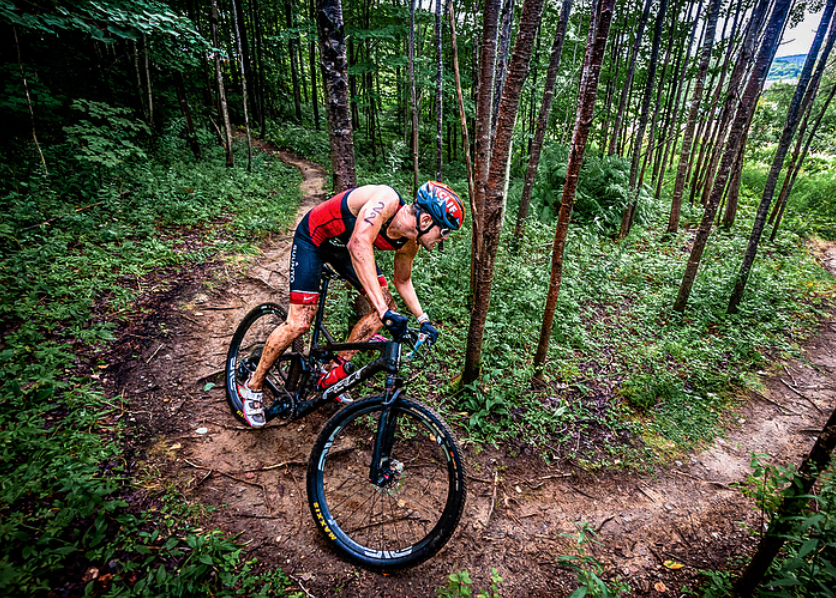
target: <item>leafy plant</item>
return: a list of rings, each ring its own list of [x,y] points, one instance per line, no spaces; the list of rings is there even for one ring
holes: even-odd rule
[[[586,546],[591,543],[601,544],[595,537],[595,533],[588,522],[581,522],[578,526],[578,534],[563,534],[576,540],[575,550],[576,554],[559,556],[557,560],[562,565],[575,572],[580,586],[568,598],[582,598],[589,596],[596,598],[617,598],[631,593],[631,587],[618,578],[609,585],[601,578],[604,573],[604,568],[594,556],[587,554]]]
[[[437,598],[500,598],[499,585],[503,582],[503,578],[499,575],[496,568],[492,568],[492,572],[491,576],[492,582],[490,591],[481,591],[477,590],[474,596],[473,583],[467,570],[449,574],[446,587],[436,589]]]

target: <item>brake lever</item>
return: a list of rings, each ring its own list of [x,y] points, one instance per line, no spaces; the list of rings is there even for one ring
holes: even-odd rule
[[[426,343],[428,352],[432,345],[432,341],[428,341],[429,337],[427,334],[422,333],[418,333],[418,339],[414,346],[412,350],[406,357],[407,361],[411,361],[416,358],[416,354],[420,359],[420,355],[418,355],[418,351],[421,346]]]

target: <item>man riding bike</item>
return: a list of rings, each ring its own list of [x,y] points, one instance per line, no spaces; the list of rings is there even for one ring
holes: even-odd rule
[[[420,246],[431,250],[453,230],[461,229],[464,216],[464,205],[456,193],[442,183],[431,181],[421,186],[412,205],[407,205],[398,192],[386,185],[369,185],[346,190],[312,209],[302,220],[296,230],[290,256],[290,304],[286,321],[272,331],[266,342],[257,368],[248,381],[238,384],[238,391],[242,401],[244,418],[251,427],[262,427],[266,422],[263,404],[262,384],[268,370],[293,341],[309,330],[317,310],[322,265],[326,262],[370,301],[372,311],[357,321],[346,342],[364,342],[385,327],[397,341],[407,329],[407,318],[396,312],[396,306],[388,290],[388,283],[375,262],[373,248],[395,252],[393,283],[406,306],[416,317],[423,333],[435,342],[439,334],[421,307],[411,280],[413,262]],[[334,367],[319,379],[321,390],[350,374],[350,360],[357,351],[339,353]]]

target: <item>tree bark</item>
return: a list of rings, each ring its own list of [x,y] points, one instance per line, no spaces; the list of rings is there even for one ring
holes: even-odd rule
[[[640,187],[637,183],[637,179],[643,141],[649,115],[652,96],[665,15],[669,0],[661,0],[661,3],[655,26],[647,77],[644,87],[640,118],[633,142],[632,159],[629,183],[630,189],[634,199],[624,210],[619,238],[624,239],[629,234],[637,206]]]
[[[347,62],[343,19],[340,0],[317,0],[317,22],[319,42],[329,135],[334,187],[336,193],[356,186],[356,177],[352,127],[349,108]]]
[[[298,44],[298,40],[295,33],[288,38],[288,50],[290,55],[291,73],[295,114],[298,123],[302,123],[301,98],[299,76],[299,64],[297,48]],[[294,26],[293,10],[291,0],[285,0],[285,15],[287,28],[291,30]]]
[[[436,180],[441,182],[442,176],[443,127],[443,86],[442,35],[441,4],[443,0],[436,0],[435,13],[435,31],[437,71],[436,78],[436,118],[437,122],[436,147]]]
[[[242,84],[243,108],[248,151],[247,171],[251,171],[252,165],[252,141],[249,123],[247,85],[247,77],[245,72],[244,57],[242,50],[242,38],[240,34],[238,14],[242,14],[237,6],[236,0],[231,0],[233,5],[233,9],[232,13],[237,42],[238,58]]]
[[[37,138],[34,114],[27,81],[23,67],[19,42],[16,27],[12,27],[13,31],[19,67],[20,71],[31,122],[33,139],[36,149],[40,157],[44,170],[44,174],[49,174],[45,158]]]
[[[677,312],[684,312],[708,238],[710,234],[714,217],[725,187],[732,164],[740,147],[743,130],[755,108],[762,85],[774,57],[789,10],[791,0],[775,0],[774,5],[753,70],[745,90],[738,103],[738,107],[729,134],[727,143],[699,229],[695,238],[686,269],[674,307]]]
[[[522,9],[519,28],[500,105],[488,179],[485,188],[484,210],[482,215],[483,235],[483,253],[477,272],[477,281],[469,330],[462,384],[466,385],[476,381],[480,372],[483,334],[489,306],[495,259],[502,226],[501,216],[503,211],[505,171],[522,88],[529,71],[530,60],[537,29],[541,17],[544,0],[525,0]]]
[[[143,33],[142,37],[143,43],[144,68],[146,80],[148,103],[148,123],[153,132],[155,121],[154,116],[153,95],[152,84],[150,74],[148,40],[146,34]]]
[[[470,143],[460,75],[458,58],[455,17],[452,0],[448,0],[448,12],[451,36],[452,61],[453,65],[462,135],[469,194],[472,215],[475,215],[474,198],[475,194],[474,185],[474,180],[471,156],[470,151]],[[476,233],[476,225],[477,219],[473,217],[474,236]]]
[[[757,250],[781,169],[796,129],[803,99],[812,76],[814,66],[836,5],[836,0],[827,0],[820,23],[808,54],[789,108],[787,118],[765,186],[755,219],[748,245],[727,310],[731,314],[736,313],[744,292]],[[827,60],[827,56],[822,56],[822,60]]]
[[[693,144],[693,138],[699,113],[703,92],[705,79],[710,61],[721,3],[720,0],[712,0],[709,12],[702,52],[701,60],[698,70],[688,118],[682,143],[672,199],[670,215],[666,233],[673,234],[677,231],[680,219],[682,198]]]
[[[573,134],[566,176],[554,239],[549,287],[538,345],[534,360],[534,366],[539,379],[546,360],[554,319],[556,305],[562,279],[563,259],[570,220],[588,135],[593,121],[600,71],[613,12],[614,0],[600,0],[599,5],[598,25],[593,44],[587,47],[584,60],[585,82],[583,89],[583,96],[579,98],[576,121]]]
[[[186,95],[182,73],[178,70],[173,71],[173,78],[178,98],[179,105],[185,121],[188,141],[195,158],[199,160],[201,157],[200,147],[198,142],[191,112]]]
[[[316,56],[315,43],[312,39],[309,43],[309,58],[311,78],[311,98],[313,109],[315,130],[320,131],[319,112],[319,106],[317,85],[316,64]],[[311,20],[315,20],[315,15],[314,0],[309,1],[310,16]]]
[[[514,20],[514,0],[504,0],[503,5],[500,22],[501,22],[499,44],[496,60],[496,71],[494,79],[495,85],[495,89],[493,97],[493,103],[491,133],[493,137],[495,132],[498,113],[507,71],[513,22]]]
[[[563,0],[560,18],[555,34],[551,50],[549,63],[546,76],[544,94],[537,122],[537,126],[532,143],[528,165],[525,176],[523,189],[519,207],[513,239],[514,246],[518,247],[524,233],[532,193],[549,118],[554,95],[556,78],[559,67],[568,23],[572,6],[572,0]]]
[[[408,53],[409,75],[412,112],[412,149],[413,171],[413,195],[415,195],[419,186],[419,174],[418,151],[419,132],[417,96],[414,68],[415,54],[415,18],[416,0],[410,0],[410,21]]]
[[[642,15],[632,49],[618,110],[615,119],[608,154],[611,155],[615,154],[627,103],[635,72],[637,58],[645,25],[648,19],[651,5],[651,0],[646,0]]]
[[[752,560],[734,584],[733,588],[735,595],[744,598],[751,596],[762,580],[769,567],[781,549],[787,536],[791,533],[801,515],[805,512],[813,488],[821,473],[827,470],[831,462],[833,452],[836,447],[836,409],[831,414],[816,442],[803,462],[789,487],[784,491],[781,503],[771,520],[767,531],[761,539]]]
[[[214,57],[216,80],[218,89],[219,105],[225,129],[226,167],[233,167],[234,163],[231,127],[224,84],[219,51],[220,46],[218,32],[218,11],[217,0],[211,0],[211,7],[210,22],[212,37],[212,41],[214,48]]]

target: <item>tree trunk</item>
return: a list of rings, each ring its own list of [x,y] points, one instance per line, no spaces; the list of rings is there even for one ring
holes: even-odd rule
[[[465,366],[462,377],[462,384],[466,385],[476,381],[480,372],[483,334],[489,306],[495,259],[502,226],[501,218],[504,202],[504,187],[505,173],[522,87],[528,74],[534,40],[542,12],[544,0],[525,0],[522,8],[519,27],[500,106],[488,180],[486,184],[482,218],[483,232],[483,251],[477,272],[477,285],[475,290],[472,314],[469,329]]]
[[[173,78],[178,98],[179,105],[185,121],[188,141],[195,158],[199,160],[201,157],[200,147],[197,138],[190,108],[185,91],[182,73],[178,70],[173,71]]]
[[[442,33],[441,4],[443,0],[436,0],[435,13],[435,30],[436,52],[437,71],[436,80],[436,113],[437,127],[436,144],[436,180],[441,182],[442,178],[443,125],[443,97],[442,93],[443,89],[442,85],[443,79],[442,44]]]
[[[293,94],[295,114],[297,122],[301,124],[302,120],[301,99],[299,76],[299,65],[297,48],[298,44],[297,35],[293,32],[288,41],[288,49],[290,57]],[[292,29],[294,25],[292,2],[291,0],[285,0],[285,15],[287,28]]]
[[[152,84],[150,74],[148,40],[146,34],[143,33],[142,37],[143,43],[144,68],[146,80],[148,103],[148,123],[153,132],[155,121],[154,116],[153,95]]]
[[[413,196],[416,193],[419,186],[419,174],[418,151],[419,132],[417,94],[414,69],[415,53],[415,18],[416,0],[410,0],[410,21],[408,55],[409,73],[412,114],[412,149],[413,171]]]
[[[20,47],[16,27],[13,27],[13,31],[19,67],[20,71],[31,122],[33,139],[36,149],[40,157],[44,170],[44,174],[49,174],[45,158],[37,138],[34,114],[27,80],[25,74],[22,62]]]
[[[651,0],[646,0],[632,49],[624,84],[618,109],[613,127],[612,135],[608,154],[612,155],[616,153],[617,141],[621,132],[621,128],[627,103],[635,72],[637,56],[640,47],[645,25],[648,19],[651,5]]]
[[[662,0],[655,26],[647,77],[645,84],[640,117],[633,144],[633,152],[629,184],[633,199],[623,212],[622,223],[619,238],[624,239],[628,235],[632,225],[634,215],[637,205],[640,186],[636,184],[644,136],[649,114],[661,40],[665,15],[667,10],[668,0]]]
[[[828,0],[819,26],[804,64],[788,113],[785,125],[765,186],[761,201],[758,208],[748,246],[729,302],[728,313],[733,314],[737,312],[755,257],[781,169],[796,129],[803,99],[812,76],[814,66],[836,5],[836,0]],[[826,61],[827,57],[823,55],[822,60]]]
[[[821,473],[829,468],[836,445],[836,409],[830,416],[817,440],[802,464],[789,487],[784,490],[781,503],[771,520],[767,531],[761,539],[757,549],[749,564],[734,584],[733,588],[735,595],[744,598],[750,597],[761,582],[769,567],[781,549],[787,537],[797,525],[799,520],[807,508],[813,488]]]
[[[573,0],[563,0],[560,18],[555,34],[551,50],[549,63],[546,76],[544,94],[538,118],[536,131],[532,142],[529,161],[525,176],[524,183],[513,239],[514,246],[518,247],[524,233],[533,187],[535,181],[541,152],[553,100],[556,80]]]
[[[495,132],[498,113],[507,71],[513,22],[514,22],[514,0],[504,0],[501,16],[501,21],[499,44],[496,60],[496,71],[494,80],[495,88],[493,99],[492,122],[491,129],[492,137]]]
[[[311,97],[313,109],[315,130],[320,131],[318,93],[317,86],[316,63],[316,56],[315,43],[312,39],[309,43],[309,56],[311,79]],[[314,0],[310,0],[309,5],[311,21],[315,19],[315,15]]]
[[[471,212],[475,215],[474,199],[475,195],[472,162],[470,152],[470,144],[459,69],[455,21],[455,17],[452,0],[448,0],[448,12],[451,36],[452,61],[453,65],[458,104],[462,133],[463,147],[468,183],[469,197],[471,205]],[[476,233],[476,219],[473,217],[474,227],[474,236]]]
[[[356,186],[356,178],[352,128],[349,108],[347,62],[342,11],[340,0],[317,0],[317,22],[322,70],[330,144],[331,161],[334,180],[334,191],[339,192]]]
[[[473,220],[471,275],[470,282],[471,297],[475,295],[476,281],[476,274],[479,270],[482,257],[483,220],[482,215],[486,184],[491,160],[491,121],[494,69],[500,0],[485,0],[483,8],[483,21],[481,50],[479,56],[479,70],[476,106],[474,141],[474,189],[472,222]]]
[[[252,141],[249,123],[247,87],[247,78],[245,73],[244,56],[242,49],[242,40],[239,28],[238,15],[241,14],[237,6],[236,0],[231,0],[233,5],[233,9],[232,13],[237,42],[238,42],[238,54],[242,86],[243,108],[248,149],[247,171],[251,171],[252,163]]]
[[[686,269],[674,307],[675,311],[684,312],[711,229],[714,217],[725,187],[732,164],[739,150],[744,128],[756,106],[759,93],[777,49],[783,27],[786,21],[791,0],[776,0],[761,45],[753,70],[744,92],[738,103],[738,108],[730,129],[727,143],[699,229],[695,238]]]
[[[824,117],[831,102],[836,94],[836,84],[834,84],[824,103],[813,127],[808,136],[801,154],[797,162],[797,166],[793,171],[791,176],[788,176],[789,182],[785,183],[785,187],[779,200],[780,205],[770,237],[770,242],[773,242],[782,219],[787,202],[796,178],[802,166],[812,142]]]
[[[215,49],[214,55],[215,71],[217,85],[218,89],[219,107],[225,130],[226,167],[233,167],[234,163],[231,127],[228,110],[227,101],[221,66],[220,56],[217,50],[220,46],[218,32],[218,11],[217,0],[211,0],[211,7],[210,22],[212,38],[212,42]]]
[[[535,369],[539,378],[546,360],[554,319],[556,305],[562,278],[563,258],[570,219],[589,132],[593,121],[600,71],[613,12],[614,0],[600,0],[599,5],[598,25],[593,44],[587,47],[583,68],[586,73],[583,78],[586,82],[583,88],[583,96],[579,98],[576,121],[573,134],[566,176],[554,239],[549,287],[537,350],[534,359]]]
[[[673,234],[677,232],[681,211],[681,204],[693,143],[693,137],[699,114],[705,79],[710,61],[720,7],[720,0],[712,0],[707,22],[701,60],[698,70],[691,105],[681,148],[668,225],[666,233]]]

